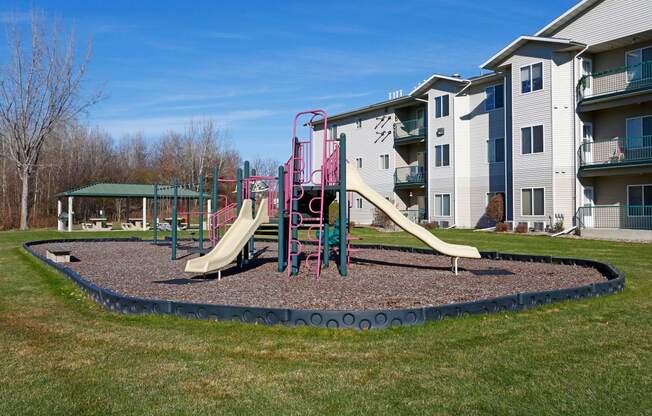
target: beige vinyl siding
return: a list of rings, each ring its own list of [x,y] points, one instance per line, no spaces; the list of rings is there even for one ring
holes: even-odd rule
[[[587,44],[592,45],[628,36],[641,32],[649,31],[652,20],[652,8],[649,0],[605,0],[598,3],[592,8],[567,25],[549,36],[570,39]]]
[[[465,174],[467,186],[465,189],[458,185],[458,194],[468,194],[468,204],[469,217],[467,227],[483,227],[491,225],[484,215],[486,206],[486,194],[492,192],[505,192],[505,162],[488,163],[487,156],[487,139],[505,138],[504,107],[488,111],[485,110],[485,89],[491,86],[503,84],[504,80],[500,80],[473,85],[467,90],[469,102],[468,111],[458,116],[468,124],[469,157],[468,168]],[[457,136],[456,141],[461,140]]]
[[[594,141],[597,142],[604,140],[608,140],[617,137],[626,137],[626,119],[629,118],[652,115],[652,102],[648,102],[640,104],[625,106],[607,110],[595,111],[592,119],[593,123]]]
[[[574,115],[573,92],[574,79],[573,56],[569,53],[554,53],[551,64],[552,72],[551,98],[552,106],[552,147],[549,151],[553,157],[553,185],[554,189],[553,198],[553,223],[563,219],[565,228],[572,225],[575,211],[575,188],[576,178],[575,174],[576,144],[574,133],[574,126],[575,120]]]
[[[627,185],[652,184],[652,173],[645,174],[626,175],[594,177],[594,197],[596,205],[625,205],[628,203],[627,196]]]
[[[455,214],[455,179],[454,175],[455,157],[455,120],[456,114],[454,94],[460,89],[460,84],[445,80],[441,80],[436,82],[428,93],[428,118],[427,122],[428,128],[428,207],[429,220],[446,220],[454,222]],[[451,208],[449,217],[439,217],[435,215],[434,194],[451,194]],[[435,146],[449,144],[450,166],[435,167]],[[435,118],[435,98],[449,93],[449,113],[448,117]],[[436,131],[440,128],[444,128],[444,136],[437,136]]]
[[[594,73],[595,72],[603,72],[622,67],[626,65],[626,53],[633,50],[652,46],[652,40],[649,40],[641,42],[635,43],[627,46],[613,49],[603,52],[593,54],[588,56],[592,59]],[[652,29],[652,21],[648,29]]]
[[[513,142],[513,183],[514,217],[515,222],[526,221],[548,221],[548,217],[553,215],[553,192],[552,115],[551,109],[552,67],[552,53],[558,46],[545,43],[530,42],[515,53],[507,62],[511,64],[512,80],[512,103],[513,113],[512,120]],[[521,188],[545,188],[544,215],[538,216],[521,216]],[[521,128],[543,124],[544,153],[521,154]],[[543,71],[543,89],[527,93],[521,93],[521,81],[520,70],[522,66],[528,65],[542,63]]]

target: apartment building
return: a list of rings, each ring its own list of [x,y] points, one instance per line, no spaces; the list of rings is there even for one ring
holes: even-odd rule
[[[489,73],[478,77],[434,74],[407,95],[330,117],[332,134],[347,133],[347,158],[355,162],[364,178],[415,221],[436,221],[442,226],[481,227],[491,224],[483,215],[488,199],[499,192],[504,195],[507,220],[541,230],[560,222],[567,228],[575,224],[583,228],[632,229],[652,229],[652,6],[648,0],[584,0],[531,36],[520,36],[480,66]],[[364,200],[354,197],[351,218],[358,223],[372,223],[374,210]]]

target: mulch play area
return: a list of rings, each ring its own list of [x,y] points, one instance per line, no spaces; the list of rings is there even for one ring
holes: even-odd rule
[[[335,264],[324,270],[317,281],[304,265],[298,278],[289,279],[286,274],[276,272],[276,244],[256,242],[256,256],[245,268],[239,269],[235,266],[222,272],[222,281],[211,275],[203,276],[184,273],[185,261],[197,254],[188,255],[176,261],[170,260],[170,248],[137,241],[103,242],[71,242],[56,244],[71,250],[74,261],[66,265],[97,285],[123,295],[173,301],[281,308],[339,310],[395,309],[449,304],[491,298],[525,292],[568,288],[606,281],[596,269],[578,266],[481,259],[459,259],[460,272],[456,277],[450,270],[450,258],[441,255],[410,253],[389,250],[365,249],[353,253],[348,277],[343,278],[337,272]],[[40,254],[45,254],[46,245],[34,245]],[[180,258],[186,253],[179,249]]]

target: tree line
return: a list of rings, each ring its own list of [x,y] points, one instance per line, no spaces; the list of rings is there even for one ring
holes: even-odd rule
[[[34,12],[29,30],[20,30],[19,24],[7,28],[7,62],[0,62],[0,225],[1,229],[53,226],[56,222],[56,196],[59,192],[99,182],[125,183],[181,183],[195,188],[200,175],[209,175],[213,167],[219,167],[221,176],[235,177],[235,170],[241,165],[241,156],[233,145],[229,134],[211,119],[189,120],[183,131],[171,131],[154,138],[136,132],[117,139],[101,129],[80,122],[81,116],[103,97],[102,92],[83,93],[87,88],[85,81],[90,54],[77,58],[73,36],[62,31],[58,24]],[[103,208],[114,218],[124,217],[125,201],[81,199],[75,204],[75,212],[83,216]],[[272,159],[258,158],[251,164],[259,173],[273,174],[278,162]]]

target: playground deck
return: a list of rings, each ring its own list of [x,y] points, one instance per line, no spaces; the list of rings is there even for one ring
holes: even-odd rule
[[[352,253],[351,276],[343,278],[338,274],[334,263],[324,270],[318,281],[305,265],[299,276],[289,279],[286,274],[276,272],[276,244],[256,243],[256,257],[243,269],[232,267],[223,271],[221,282],[212,276],[205,277],[183,274],[185,260],[197,255],[192,253],[175,262],[170,260],[168,247],[155,246],[147,242],[73,242],[58,244],[69,249],[76,260],[69,264],[71,268],[96,284],[124,295],[156,299],[204,303],[303,309],[359,310],[405,308],[447,304],[491,298],[523,292],[561,289],[605,281],[597,270],[577,266],[480,259],[461,259],[459,276],[450,273],[450,259],[446,256],[368,249]],[[45,252],[46,245],[34,247]],[[182,246],[178,252],[182,257],[185,252]]]

